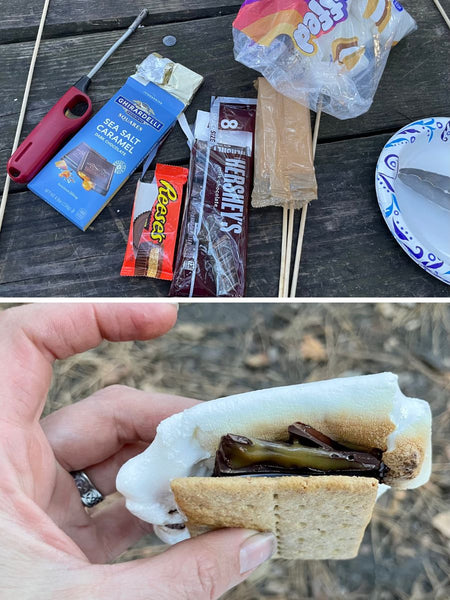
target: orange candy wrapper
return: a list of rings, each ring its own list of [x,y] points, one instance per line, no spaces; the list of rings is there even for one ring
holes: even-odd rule
[[[121,276],[141,276],[169,280],[173,280],[173,268],[184,187],[187,181],[189,172],[186,168],[157,164],[153,183],[138,182],[126,252],[121,272]]]

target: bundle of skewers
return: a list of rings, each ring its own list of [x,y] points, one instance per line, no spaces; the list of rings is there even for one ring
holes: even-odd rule
[[[252,206],[258,208],[271,206],[282,207],[283,219],[279,289],[278,297],[295,297],[298,283],[300,261],[306,217],[309,203],[317,198],[317,185],[314,166],[314,159],[321,112],[317,113],[314,136],[311,135],[311,122],[309,109],[276,91],[264,78],[259,78],[257,83],[258,89],[258,104],[256,128],[255,175]],[[291,280],[291,266],[294,247],[294,232],[296,211],[302,210],[296,246],[294,268]]]

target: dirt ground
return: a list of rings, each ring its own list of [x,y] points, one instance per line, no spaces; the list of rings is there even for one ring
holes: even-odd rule
[[[263,304],[198,304],[181,306],[178,324],[168,335],[155,341],[120,344],[105,343],[99,348],[56,365],[54,380],[46,408],[47,413],[92,393],[103,386],[119,383],[150,391],[156,390],[190,396],[204,400],[260,388],[389,370],[398,373],[401,387],[406,394],[428,400],[433,412],[434,467],[431,481],[424,487],[411,491],[389,492],[378,501],[371,524],[367,529],[358,557],[350,561],[272,561],[257,571],[251,579],[226,595],[226,600],[251,600],[260,598],[276,600],[328,599],[439,600],[450,598],[450,507],[449,503],[450,463],[450,306],[435,304],[319,304],[297,305]],[[128,551],[121,559],[150,555],[162,549],[156,537],[148,536],[136,547]]]

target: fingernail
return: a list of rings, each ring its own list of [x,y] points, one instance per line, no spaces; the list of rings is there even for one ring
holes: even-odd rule
[[[241,574],[254,569],[270,558],[276,552],[276,537],[271,532],[254,535],[246,539],[242,545],[240,551],[240,572]]]

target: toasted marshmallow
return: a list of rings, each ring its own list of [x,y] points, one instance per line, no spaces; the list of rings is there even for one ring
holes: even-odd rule
[[[127,508],[141,519],[160,526],[183,523],[186,519],[177,506],[170,485],[171,479],[196,476],[210,476],[213,470],[215,453],[222,435],[232,433],[270,440],[283,439],[289,424],[296,421],[307,423],[333,439],[365,447],[384,449],[383,460],[392,471],[392,477],[386,482],[395,487],[413,488],[423,484],[429,479],[431,468],[431,415],[428,403],[419,399],[407,398],[399,389],[397,376],[391,373],[337,379],[245,393],[203,403],[171,416],[160,423],[154,441],[146,450],[123,465],[117,477],[117,489],[125,496]],[[158,530],[167,539],[182,538],[186,531],[166,529]],[[409,464],[405,473],[401,469],[403,464]]]

